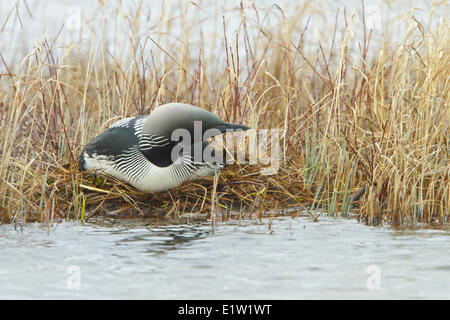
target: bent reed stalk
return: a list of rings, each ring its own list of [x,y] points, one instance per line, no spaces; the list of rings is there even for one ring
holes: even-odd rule
[[[202,33],[197,48],[189,42],[192,32],[201,22],[188,22],[187,13],[194,5],[187,2],[179,12],[168,13],[166,9],[156,27],[147,34],[137,33],[139,19],[129,21],[129,47],[117,47],[116,54],[110,52],[107,41],[71,43],[61,47],[45,39],[18,63],[9,66],[1,54],[0,98],[0,218],[3,223],[33,221],[48,222],[64,219],[86,219],[99,213],[153,216],[159,212],[178,215],[198,215],[236,210],[257,217],[277,209],[305,207],[323,210],[333,215],[355,213],[368,225],[448,222],[449,178],[449,107],[450,25],[448,19],[427,29],[411,15],[406,15],[404,37],[393,45],[386,34],[379,44],[371,40],[371,31],[364,25],[357,26],[363,34],[363,41],[355,41],[348,12],[338,12],[327,44],[315,40],[308,27],[308,10],[315,10],[305,4],[292,14],[273,7],[267,12],[260,12],[251,3],[239,6],[240,22],[235,30],[219,15],[214,21],[223,33],[206,36]],[[198,181],[186,184],[170,193],[143,194],[113,179],[80,174],[77,167],[77,159],[84,145],[116,120],[129,116],[148,114],[158,105],[174,101],[194,104],[213,112],[226,121],[246,124],[256,129],[280,129],[280,168],[275,175],[260,175],[261,165],[233,165],[221,173],[217,183]],[[275,26],[266,25],[263,18],[271,15],[278,19]],[[177,23],[182,27],[179,35],[171,37],[170,32]],[[354,196],[362,187],[361,198],[355,203]],[[217,58],[213,52],[223,52],[224,59]],[[344,27],[338,26],[337,20],[345,20]],[[258,20],[247,18],[252,14],[258,16]],[[139,5],[133,16],[140,16]]]

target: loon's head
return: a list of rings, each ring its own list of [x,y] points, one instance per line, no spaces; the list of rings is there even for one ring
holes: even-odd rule
[[[151,112],[144,125],[142,130],[142,134],[157,137],[164,137],[170,139],[174,131],[178,129],[182,129],[186,130],[192,135],[194,135],[195,126],[200,125],[203,135],[207,130],[216,129],[217,135],[226,131],[243,130],[251,129],[244,125],[233,124],[225,122],[214,114],[206,110],[192,105],[180,103],[170,103],[158,107],[153,111]],[[196,143],[201,141],[195,141]]]
[[[202,150],[207,146],[207,140],[212,137],[228,131],[243,130],[251,129],[244,125],[233,124],[225,122],[212,113],[208,111],[192,105],[179,103],[169,103],[156,108],[148,117],[143,126],[139,143],[139,149],[149,161],[159,166],[165,167],[171,165],[181,154],[175,146],[182,147],[189,151],[194,146],[201,146]],[[196,154],[196,161],[203,162],[202,156],[202,152]]]

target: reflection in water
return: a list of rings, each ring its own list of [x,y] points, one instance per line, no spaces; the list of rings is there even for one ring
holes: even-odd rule
[[[101,218],[91,219],[87,225],[97,227],[101,226],[106,228],[96,231],[99,233],[107,233],[121,236],[121,238],[114,243],[118,246],[130,246],[141,245],[147,249],[143,250],[148,253],[158,254],[162,254],[170,250],[174,250],[188,246],[190,242],[207,237],[211,231],[209,223],[202,219],[162,217],[154,218],[136,218],[112,219],[99,217]]]
[[[141,242],[147,248],[145,252],[152,253],[162,254],[170,250],[175,250],[181,248],[186,248],[192,241],[204,238],[210,233],[209,229],[196,225],[191,226],[177,227],[161,227],[157,229],[139,232],[123,239],[116,242],[117,245],[133,245],[137,242]]]
[[[364,299],[381,298],[450,298],[450,291],[444,280],[449,278],[450,266],[448,242],[449,227],[412,229],[394,229],[386,227],[369,227],[358,223],[353,219],[320,217],[318,222],[303,216],[297,218],[281,217],[273,219],[230,221],[217,225],[213,232],[208,222],[154,221],[147,219],[113,219],[99,218],[83,225],[76,223],[59,223],[49,229],[41,224],[25,224],[22,233],[7,225],[0,226],[0,298],[83,299],[101,299],[105,298],[124,299],[277,299],[360,298]],[[73,275],[71,270],[78,270],[79,289],[73,289],[68,283]]]

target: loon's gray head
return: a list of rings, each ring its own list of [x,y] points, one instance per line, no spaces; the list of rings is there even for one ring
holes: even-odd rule
[[[197,121],[201,121],[201,126],[203,133],[207,130],[213,129],[217,129],[219,133],[229,130],[231,131],[240,129],[245,130],[251,129],[248,126],[233,124],[225,122],[214,114],[206,110],[192,105],[180,103],[169,103],[156,108],[155,110],[151,112],[144,125],[141,133],[147,135],[160,136],[170,138],[176,129],[184,129],[188,131],[192,134],[194,133],[194,127]]]
[[[234,124],[225,122],[212,113],[206,110],[192,105],[180,103],[170,103],[161,106],[152,111],[145,122],[141,134],[139,144],[139,149],[149,161],[159,166],[165,167],[171,164],[175,161],[172,152],[174,148],[182,140],[186,147],[197,145],[204,145],[205,141],[204,134],[208,138],[227,131],[246,130],[251,129],[244,125]],[[173,135],[178,129],[183,129],[185,133],[189,133],[189,140],[185,141],[183,136]]]

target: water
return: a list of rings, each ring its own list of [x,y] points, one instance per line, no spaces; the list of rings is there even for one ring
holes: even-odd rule
[[[450,299],[450,256],[448,227],[411,230],[397,230],[387,227],[368,227],[352,219],[322,217],[317,223],[306,217],[279,217],[269,223],[269,219],[224,222],[217,225],[213,232],[208,222],[158,226],[148,220],[134,219],[100,220],[82,225],[76,222],[56,224],[49,229],[41,224],[27,224],[22,231],[15,231],[12,225],[0,225],[0,299],[256,299]]]

